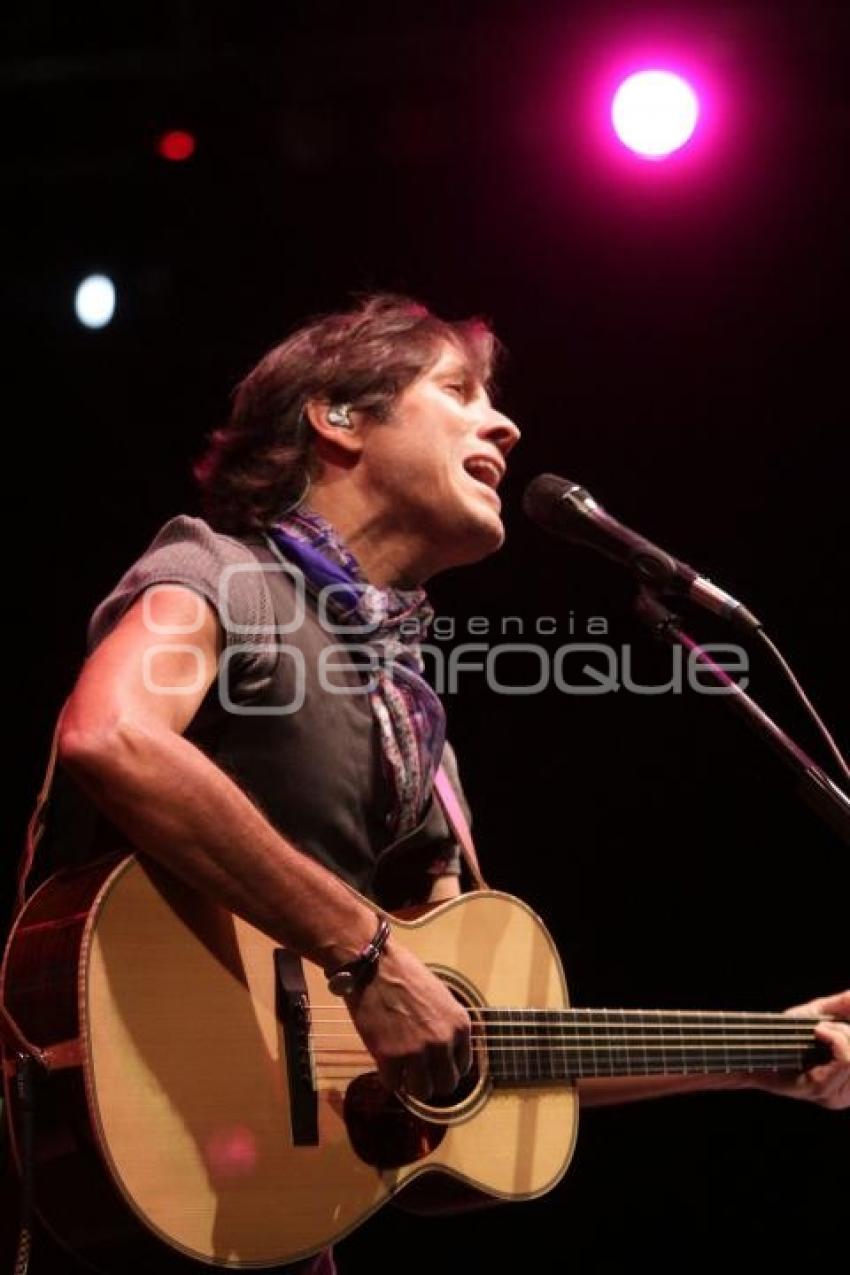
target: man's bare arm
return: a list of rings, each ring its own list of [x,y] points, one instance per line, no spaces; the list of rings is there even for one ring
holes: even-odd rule
[[[329,969],[353,957],[375,934],[375,913],[332,874],[300,852],[279,834],[233,781],[183,735],[216,676],[222,633],[215,610],[190,590],[173,585],[139,600],[88,660],[64,710],[59,739],[59,760],[134,846],[285,945]],[[387,1085],[405,1084],[421,1096],[451,1090],[469,1061],[469,1018],[439,980],[413,956],[390,940],[373,979],[348,1005]],[[186,630],[198,616],[203,606],[203,624],[187,637]]]

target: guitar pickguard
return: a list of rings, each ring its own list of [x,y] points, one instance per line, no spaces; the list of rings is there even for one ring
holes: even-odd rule
[[[396,1096],[387,1090],[375,1072],[357,1077],[347,1088],[343,1106],[343,1115],[353,1150],[364,1163],[381,1170],[398,1168],[412,1164],[430,1155],[441,1144],[447,1128],[420,1119],[408,1110]]]

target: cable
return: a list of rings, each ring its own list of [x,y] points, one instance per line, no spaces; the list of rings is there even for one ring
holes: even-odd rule
[[[788,662],[776,645],[765,632],[762,627],[756,631],[778,664],[826,742],[845,779],[850,783],[850,770],[830,732],[814,707]]]

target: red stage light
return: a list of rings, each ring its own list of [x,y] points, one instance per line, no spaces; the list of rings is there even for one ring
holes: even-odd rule
[[[189,132],[182,130],[172,130],[162,134],[157,143],[157,149],[160,156],[165,159],[174,162],[181,162],[189,159],[195,151],[196,143],[194,136]]]

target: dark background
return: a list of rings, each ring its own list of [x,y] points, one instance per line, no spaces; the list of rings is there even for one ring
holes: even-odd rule
[[[447,317],[487,314],[509,349],[500,401],[525,432],[504,491],[509,542],[497,558],[434,582],[433,599],[464,641],[468,617],[558,620],[549,648],[583,638],[588,615],[605,615],[615,647],[630,642],[643,680],[660,682],[671,657],[630,619],[631,587],[612,566],[548,541],[522,518],[519,500],[526,480],[543,469],[581,480],[610,511],[731,588],[762,616],[846,746],[846,354],[850,8],[827,0],[673,4],[611,2],[370,4],[290,3],[58,4],[41,0],[2,18],[7,307],[6,449],[7,505],[15,510],[6,557],[29,581],[21,624],[12,610],[7,689],[12,691],[7,888],[55,714],[81,662],[87,614],[168,515],[195,507],[188,469],[241,374],[307,315],[344,306],[354,291],[408,291]],[[545,917],[563,953],[575,1004],[776,1008],[847,986],[848,852],[795,797],[789,777],[721,703],[692,695],[496,696],[473,674],[446,703],[491,883],[524,896]],[[467,1218],[426,1222],[386,1209],[339,1248],[340,1271],[541,1267],[619,1272],[637,1260],[659,1271],[846,1260],[849,1118],[758,1094],[717,1094],[586,1114],[570,1174],[546,1199]],[[709,121],[692,146],[664,166],[636,161],[596,136],[594,113],[612,77],[640,51],[678,56],[707,85]],[[119,287],[117,318],[102,332],[82,330],[71,312],[75,283],[93,269],[109,272]],[[818,757],[819,745],[763,655],[753,651],[754,693]],[[191,128],[199,145],[190,163],[169,165],[155,154],[156,137],[167,127]],[[691,616],[701,638],[723,636],[715,624]]]

